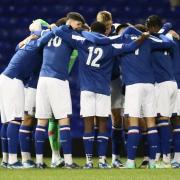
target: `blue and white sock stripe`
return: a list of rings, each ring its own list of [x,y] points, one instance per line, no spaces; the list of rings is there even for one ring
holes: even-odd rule
[[[180,132],[180,126],[175,126],[175,128],[173,130],[174,134],[176,132]]]
[[[106,136],[97,136],[98,139],[104,139],[108,140],[109,138]]]
[[[158,127],[165,126],[169,126],[170,122],[169,124],[169,120],[159,120],[157,125]]]
[[[130,129],[132,130],[128,130],[128,134],[139,134],[139,130],[137,129]]]
[[[128,128],[128,134],[139,134],[140,130],[139,131],[139,127],[135,126],[132,126]]]
[[[155,127],[150,127],[152,128],[148,128],[147,134],[153,134],[158,133],[157,128]]]
[[[10,123],[18,125],[21,125],[21,122],[19,121],[10,121]]]
[[[90,137],[86,136],[83,136],[83,140],[94,139],[94,136],[88,136]]]
[[[153,134],[158,133],[157,129],[153,129],[155,130],[148,130],[148,133],[146,134]]]
[[[61,131],[67,130],[70,131],[70,126],[66,125],[68,126],[60,126],[59,129]]]
[[[31,133],[32,129],[31,127],[27,126],[25,126],[21,125],[19,132],[24,133]]]
[[[46,132],[46,127],[40,126],[36,126],[36,131],[41,131]]]
[[[31,131],[20,129],[19,132],[22,133],[31,133]]]
[[[1,137],[1,140],[7,140],[7,138],[3,137]]]

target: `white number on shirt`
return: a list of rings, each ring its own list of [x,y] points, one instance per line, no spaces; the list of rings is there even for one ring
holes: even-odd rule
[[[53,45],[55,47],[59,47],[61,45],[62,39],[60,37],[56,36],[55,38],[51,38],[49,41],[47,46],[49,47]]]
[[[100,48],[89,47],[88,50],[89,48],[89,54],[86,64],[94,67],[100,67],[100,64],[98,64],[98,60],[102,57],[103,53],[103,50]],[[97,54],[97,55],[93,60],[92,58],[93,54]]]

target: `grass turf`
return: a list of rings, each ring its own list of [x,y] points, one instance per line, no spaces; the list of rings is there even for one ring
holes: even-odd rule
[[[127,169],[92,169],[88,170],[78,169],[73,170],[63,169],[57,168],[59,169],[53,169],[49,168],[41,170],[42,169],[29,169],[13,170],[0,168],[0,180],[33,180],[53,180],[57,179],[61,180],[86,180],[91,179],[96,180],[122,180],[120,179],[127,180],[160,180],[180,180],[180,169],[155,169],[151,170],[147,169],[135,169],[131,170]],[[77,163],[82,166],[84,165],[85,159],[81,158],[74,158],[76,163]],[[50,159],[46,159],[46,162],[49,166],[50,160]],[[141,161],[141,159],[138,159],[137,161],[138,165]],[[94,163],[94,164],[96,168],[97,163],[96,159]],[[109,161],[110,163],[110,158]]]

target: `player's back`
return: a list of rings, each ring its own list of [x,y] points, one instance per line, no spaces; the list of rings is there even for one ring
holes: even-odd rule
[[[112,56],[113,58],[113,49],[112,45],[103,46],[99,46],[92,43],[86,40],[85,40],[82,46],[83,47],[78,48],[79,58],[79,64],[80,82],[81,90],[87,90],[102,94],[106,94],[109,95],[110,93],[110,89],[109,87],[111,79],[111,75],[113,63]]]
[[[155,77],[156,82],[159,83],[166,81],[170,81],[175,79],[174,76],[173,68],[172,59],[170,55],[170,49],[165,49],[167,50],[154,50],[152,53],[152,62],[154,63],[152,63],[154,71]]]
[[[39,68],[39,70],[42,63],[42,52],[40,48],[38,46],[37,48],[36,40],[33,40],[31,41],[23,47],[21,48],[19,48],[10,61],[7,67],[4,71],[3,74],[4,74],[11,78],[17,78],[23,80],[30,76],[30,75],[32,71],[36,71],[36,68]]]
[[[113,65],[112,69],[111,78],[112,81],[120,77],[121,74],[120,69],[120,57],[113,57],[115,58],[111,61],[113,61]]]
[[[171,51],[173,65],[173,69],[175,77],[175,79],[177,82],[178,88],[180,88],[180,40],[174,40],[176,44],[175,45],[172,52]]]
[[[63,41],[62,40],[60,37],[56,36],[53,37],[55,38],[51,38],[48,43],[44,46],[43,53],[43,62],[40,74],[40,76],[47,77],[52,77],[64,80],[68,79],[68,65],[73,48]]]
[[[149,40],[145,40],[137,50],[131,53],[125,54],[121,57],[121,64],[123,80],[121,81],[127,85],[128,85],[136,83],[154,83],[154,77],[152,65],[151,60],[151,41]],[[125,43],[128,43],[132,41],[138,37],[134,36],[128,36],[124,39]]]

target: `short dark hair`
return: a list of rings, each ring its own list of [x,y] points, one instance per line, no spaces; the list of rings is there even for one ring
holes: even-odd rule
[[[75,12],[72,12],[68,13],[66,17],[67,17],[67,21],[69,19],[71,19],[82,22],[84,24],[85,24],[85,20],[83,16],[79,13]]]
[[[92,32],[96,32],[101,34],[105,34],[106,30],[106,28],[105,24],[97,21],[96,21],[92,23],[91,26],[91,30]]]
[[[136,28],[141,31],[144,32],[148,31],[147,30],[146,26],[142,24],[136,24],[135,27]]]
[[[152,15],[150,16],[146,19],[146,20],[145,24],[147,28],[156,27],[161,28],[162,26],[162,21],[160,17],[156,15]]]
[[[66,25],[64,24],[66,24],[67,19],[68,18],[64,17],[59,19],[55,22],[56,26]]]
[[[129,26],[127,23],[123,23],[123,24],[118,25],[116,29],[116,34],[118,34],[120,30]]]

